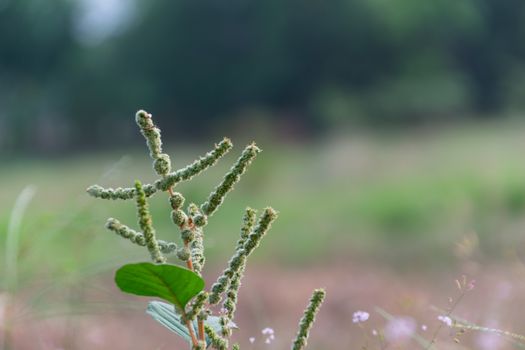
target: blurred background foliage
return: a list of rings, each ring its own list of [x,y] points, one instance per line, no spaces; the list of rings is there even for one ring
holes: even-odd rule
[[[289,137],[299,138],[316,136],[343,127],[401,127],[474,118],[495,118],[523,111],[525,95],[525,3],[520,0],[444,0],[431,2],[415,0],[336,0],[327,2],[316,0],[219,1],[215,0],[191,1],[56,0],[51,7],[45,0],[1,0],[0,6],[0,143],[2,154],[25,152],[56,153],[78,149],[129,144],[135,130],[123,122],[140,106],[154,112],[159,123],[172,132],[166,135],[175,139],[198,140],[221,129],[245,128],[247,116]]]
[[[127,186],[138,176],[145,181],[153,181],[142,140],[132,119],[138,107],[152,112],[178,168],[186,165],[226,134],[238,145],[256,139],[265,152],[222,216],[218,215],[216,230],[233,241],[237,233],[231,228],[246,205],[261,206],[271,204],[285,213],[276,226],[283,225],[271,251],[281,262],[307,262],[317,250],[336,259],[380,257],[401,263],[454,255],[453,244],[470,232],[475,232],[487,256],[503,257],[507,244],[518,240],[525,207],[525,164],[522,160],[525,96],[525,2],[519,0],[444,0],[431,2],[416,0],[314,0],[218,1],[56,0],[51,7],[45,0],[0,0],[0,195],[0,224],[7,225],[10,209],[18,193],[28,184],[35,184],[39,190],[28,225],[48,228],[60,243],[66,229],[59,224],[69,210],[79,214],[67,220],[77,223],[86,220],[87,237],[99,232],[106,214],[121,207],[85,198],[84,190],[109,169],[118,169],[98,181],[105,186]],[[210,176],[189,185],[190,200],[202,201],[229,165],[224,164]],[[210,253],[227,258],[229,241],[211,240]],[[64,268],[75,268],[76,254],[64,254]],[[123,219],[132,222],[134,213],[124,206]],[[159,221],[160,231],[168,230],[169,221]],[[104,236],[98,242],[104,246],[114,237]],[[104,256],[103,248],[92,250],[96,256]],[[296,243],[297,230],[304,239]],[[61,244],[47,238],[49,245]],[[47,263],[61,263],[59,257]],[[489,234],[497,229],[501,236]]]

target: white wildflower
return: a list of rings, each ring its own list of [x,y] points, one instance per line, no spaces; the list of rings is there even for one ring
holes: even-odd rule
[[[359,311],[354,312],[353,315],[352,322],[355,323],[361,323],[367,321],[369,318],[369,313],[364,311],[359,310]]]
[[[274,334],[274,330],[272,328],[268,327],[265,328],[260,332],[264,335],[269,335]]]
[[[438,320],[442,322],[446,325],[450,327],[451,327],[453,323],[452,319],[448,316],[444,315],[439,315],[437,318]]]

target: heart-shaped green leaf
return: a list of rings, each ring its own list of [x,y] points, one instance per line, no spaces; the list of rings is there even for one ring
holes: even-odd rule
[[[137,263],[122,266],[115,274],[115,281],[118,287],[124,292],[142,296],[149,296],[158,297],[167,301],[176,306],[179,310],[183,310],[187,303],[204,288],[204,280],[193,272],[185,268],[179,266],[167,264],[156,265],[151,263]]]

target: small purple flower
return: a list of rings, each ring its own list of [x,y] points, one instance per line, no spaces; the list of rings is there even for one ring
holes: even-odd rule
[[[265,342],[266,344],[270,344],[275,338],[274,331],[272,328],[268,327],[265,327],[261,332],[262,334],[266,336]]]
[[[274,330],[272,329],[273,328],[268,327],[264,328],[261,332],[263,335],[272,335],[274,334]]]
[[[439,315],[437,318],[438,320],[442,322],[446,325],[450,327],[451,327],[453,323],[452,319],[448,316],[444,315]]]
[[[353,315],[352,322],[355,323],[360,323],[364,322],[368,320],[370,315],[369,314],[368,312],[362,311],[359,310],[359,311],[354,312]]]

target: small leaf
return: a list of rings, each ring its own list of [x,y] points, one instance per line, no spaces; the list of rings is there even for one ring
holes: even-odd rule
[[[155,301],[151,301],[148,305],[146,312],[148,314],[158,322],[190,343],[192,342],[187,327],[181,322],[179,313],[178,315],[173,307],[174,306],[163,302]],[[215,332],[219,333],[221,332],[220,317],[214,316],[208,316],[205,324],[211,327]],[[228,327],[233,328],[238,328],[231,320]],[[193,322],[195,330],[197,328],[197,322],[195,319]],[[209,346],[209,340],[206,336],[206,340]]]
[[[180,317],[174,310],[174,306],[169,304],[157,301],[153,301],[148,304],[146,312],[148,314],[154,319],[158,322],[190,343],[191,343],[191,337],[186,326],[181,322]]]
[[[167,264],[156,265],[151,263],[124,264],[115,274],[115,281],[118,287],[124,292],[142,296],[152,296],[161,298],[173,304],[182,311],[187,303],[204,288],[204,280],[193,272],[185,268],[179,266]]]

